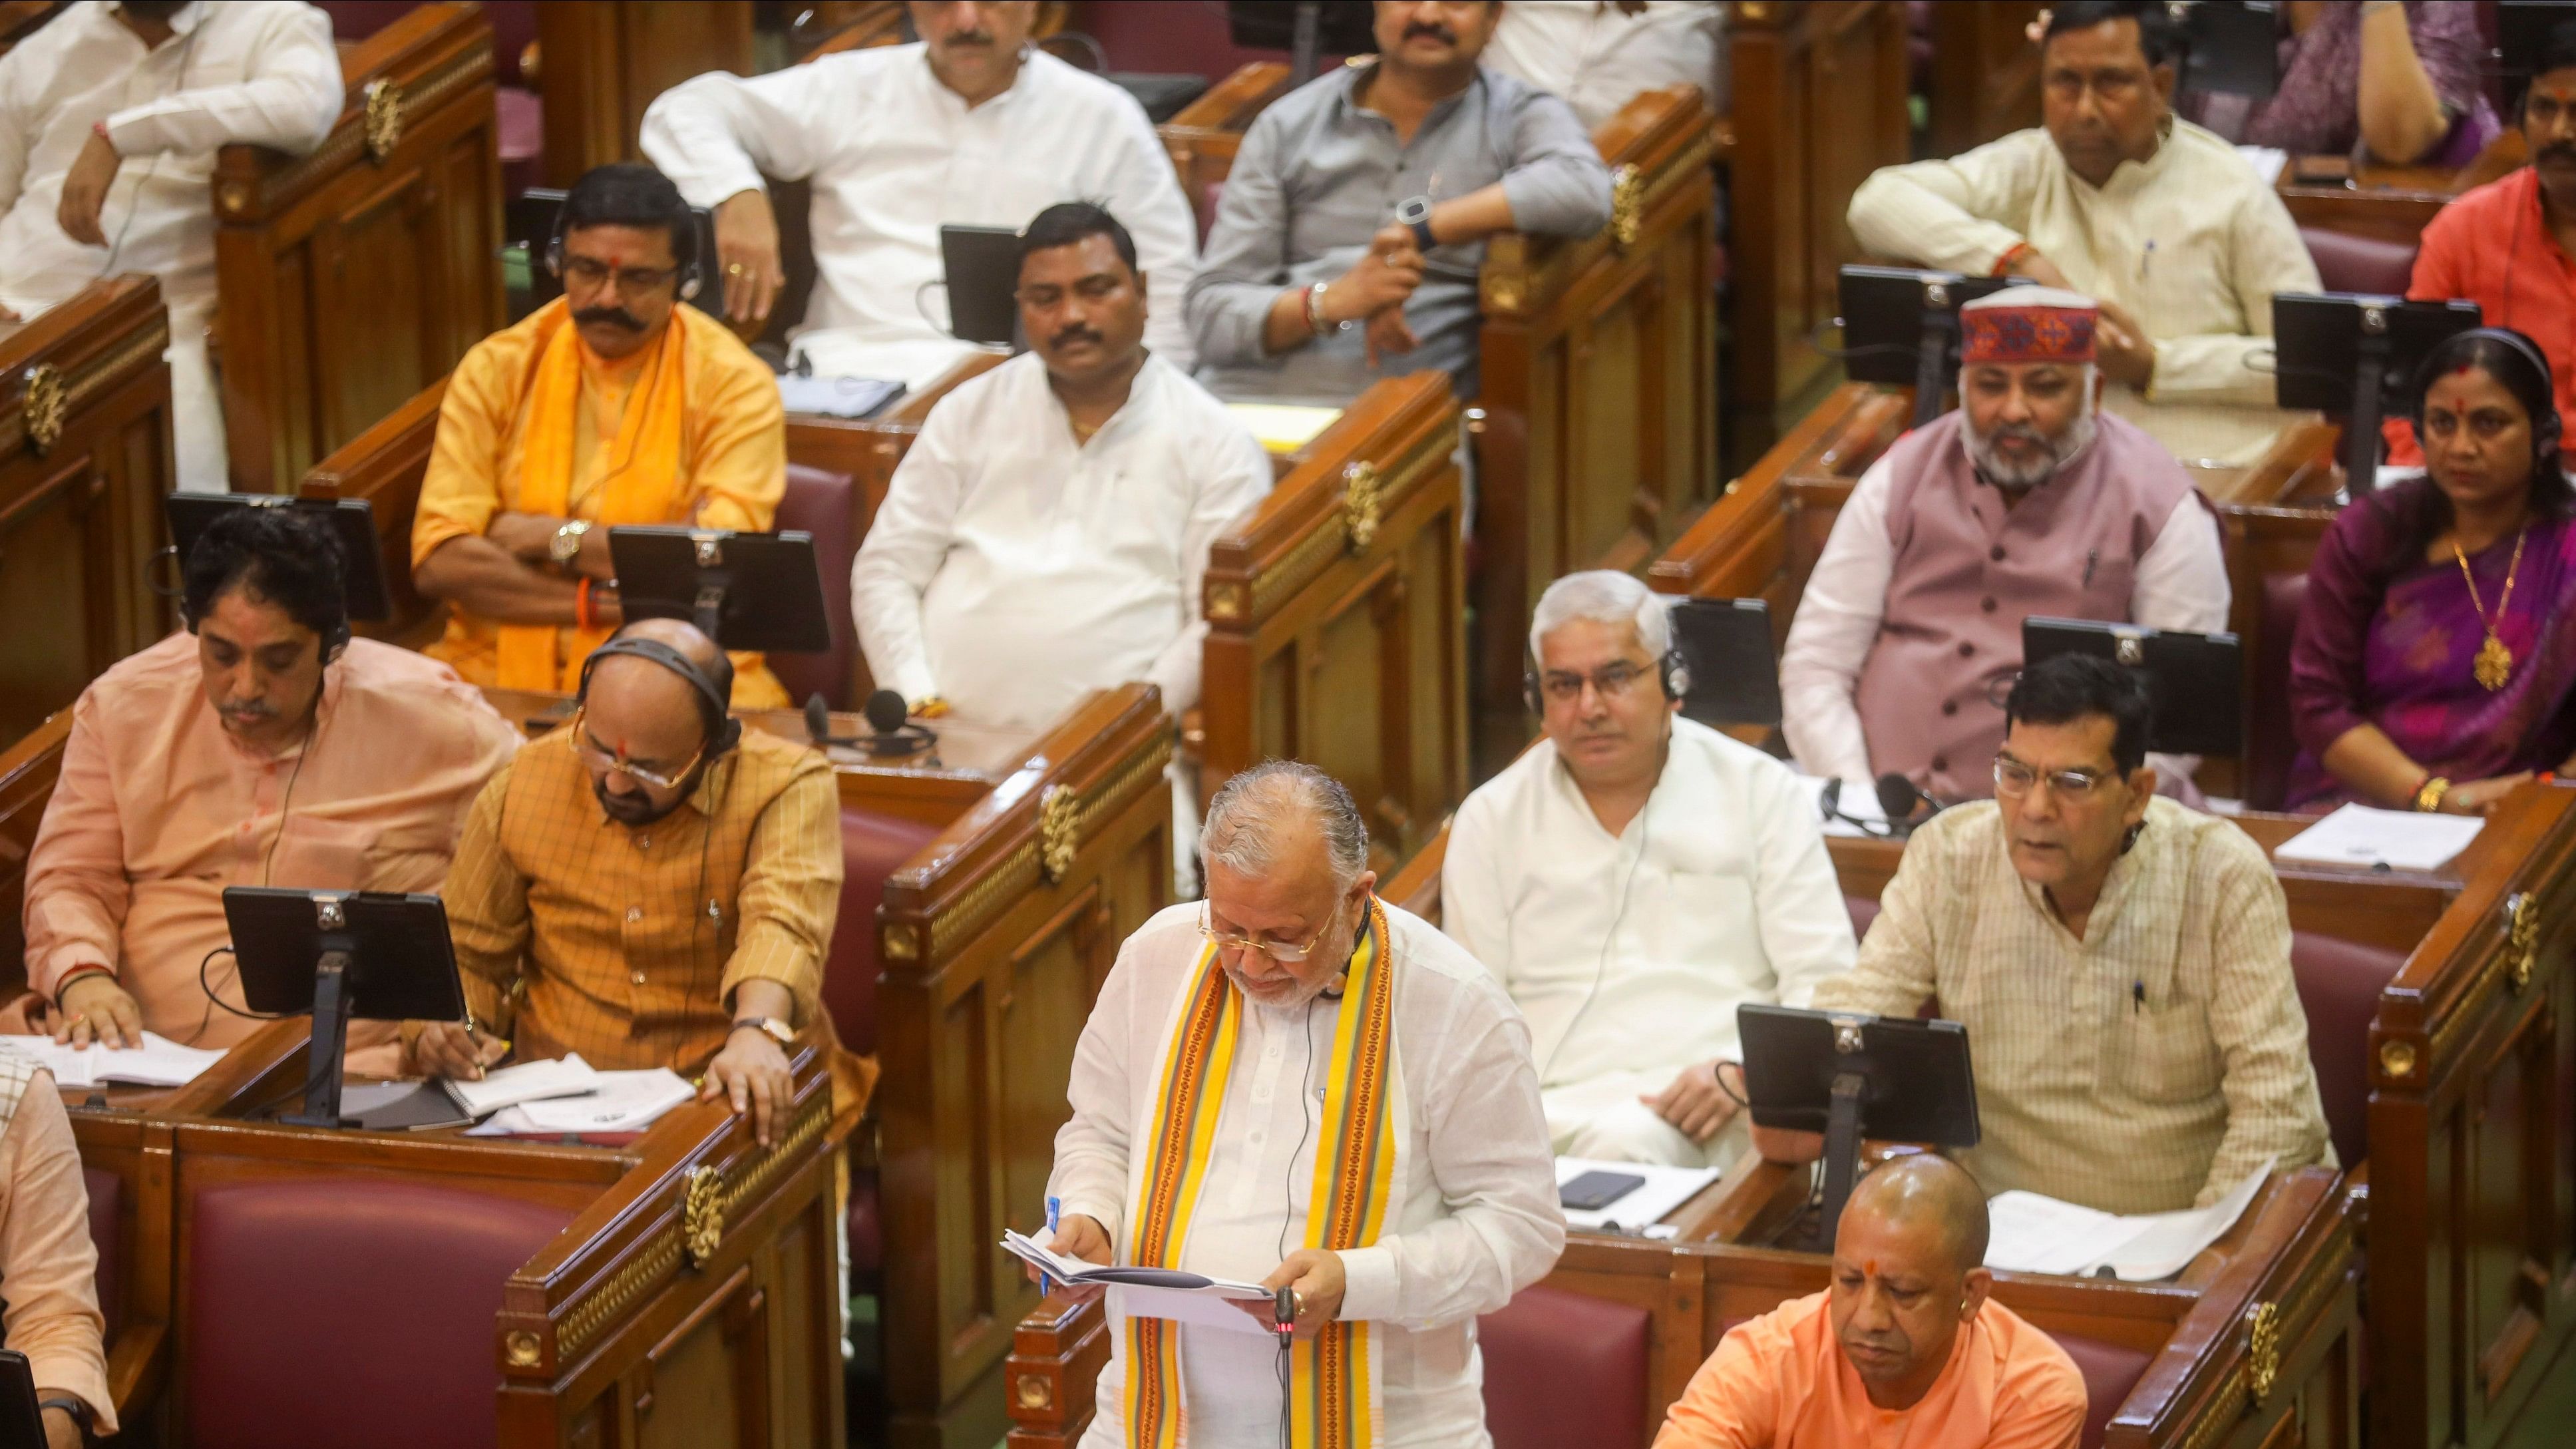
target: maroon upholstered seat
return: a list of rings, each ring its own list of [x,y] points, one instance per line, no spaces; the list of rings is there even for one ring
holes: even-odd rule
[[[809,695],[820,693],[833,708],[852,708],[859,702],[849,698],[852,663],[857,647],[849,590],[850,571],[862,526],[857,516],[856,490],[849,475],[791,463],[787,468],[784,494],[774,519],[779,531],[802,530],[813,536],[827,618],[832,628],[833,648],[827,654],[779,653],[769,656],[769,665],[799,707]]]
[[[846,808],[841,816],[845,874],[839,911],[824,974],[822,997],[844,1046],[857,1054],[873,1053],[877,1044],[874,1006],[880,969],[875,924],[886,881],[938,834],[935,828],[924,823]],[[882,1263],[882,1234],[878,1211],[878,1186],[871,1171],[853,1170],[847,1216],[853,1290],[866,1291],[874,1286]]]
[[[2088,1399],[2082,1439],[2083,1449],[2100,1449],[2108,1422],[2135,1387],[2152,1357],[2147,1351],[2071,1335],[2053,1335],[2084,1377]]]
[[[104,1320],[104,1334],[111,1343],[123,1322],[124,1234],[120,1224],[122,1180],[110,1170],[84,1165],[83,1174],[88,1206],[88,1228],[97,1253],[95,1285]]]
[[[1524,1289],[1504,1308],[1479,1320],[1486,1415],[1495,1449],[1628,1449],[1643,1442],[1650,1317],[1648,1310],[1542,1285]]]
[[[2360,235],[2302,227],[2299,233],[2317,266],[2324,290],[2403,296],[2409,284],[2417,248],[2403,244]]]
[[[2298,751],[2286,691],[2281,689],[2254,690],[2246,701],[2248,746],[2244,800],[2247,808],[2278,811],[2286,802],[2290,773]],[[2263,580],[2255,678],[2286,681],[2299,617],[2309,583],[2305,572],[2267,575]]]
[[[505,1279],[571,1222],[569,1209],[407,1183],[339,1177],[241,1183],[204,1188],[194,1194],[182,1357],[188,1442],[197,1449],[304,1449],[486,1449],[497,1440],[495,1321]]]
[[[1856,937],[1864,938],[1880,911],[1880,902],[1878,898],[1853,895],[1846,893],[1844,899]]]
[[[2368,1031],[2383,989],[2405,963],[2405,952],[2308,932],[2294,932],[2291,953],[2296,985],[2307,1021],[2309,1050],[2332,1140],[2341,1164],[2350,1169],[2366,1159],[2368,1144]]]

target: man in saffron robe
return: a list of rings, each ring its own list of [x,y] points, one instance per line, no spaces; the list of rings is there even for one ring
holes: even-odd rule
[[[476,685],[571,693],[583,660],[622,623],[606,530],[615,525],[679,524],[750,532],[770,529],[785,482],[784,414],[772,372],[719,322],[685,303],[697,291],[697,230],[674,184],[647,166],[620,163],[591,170],[569,192],[545,263],[562,277],[564,295],[470,350],[449,378],[412,534],[414,581],[422,593],[450,603],[446,635],[428,650]],[[774,708],[790,701],[758,655],[735,654],[734,705]]]

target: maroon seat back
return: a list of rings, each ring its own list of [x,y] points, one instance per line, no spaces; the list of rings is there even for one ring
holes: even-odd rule
[[[83,1175],[88,1207],[88,1227],[97,1255],[95,1285],[104,1320],[104,1334],[111,1344],[124,1319],[124,1234],[120,1223],[122,1179],[112,1171],[84,1164]]]
[[[569,1209],[401,1182],[342,1177],[236,1183],[196,1191],[185,1261],[187,1305],[181,1341],[188,1443],[195,1449],[487,1449],[497,1441],[496,1317],[505,1280],[571,1222]]]
[[[1879,898],[1859,896],[1846,893],[1843,898],[1853,927],[1856,938],[1864,938],[1881,909]]]
[[[854,709],[859,702],[849,698],[853,659],[857,649],[850,594],[850,570],[863,525],[857,516],[856,490],[850,475],[792,463],[786,469],[785,491],[774,519],[779,531],[800,530],[812,535],[834,647],[827,653],[777,653],[769,656],[769,664],[796,706],[818,692],[834,709]]]
[[[1504,1308],[1479,1320],[1486,1416],[1495,1449],[1629,1449],[1644,1442],[1650,1320],[1649,1310],[1541,1285],[1524,1289]]]
[[[2307,932],[2294,932],[2291,953],[2296,985],[2307,1021],[2309,1051],[2332,1141],[2341,1164],[2348,1169],[2366,1160],[2368,1145],[2368,1032],[2383,990],[2405,963],[2404,952]]]
[[[2278,811],[2286,802],[2291,770],[2298,751],[2286,688],[2250,690],[2245,702],[2247,741],[2244,800],[2249,809]],[[2287,681],[2298,620],[2309,584],[2305,572],[2264,576],[2254,678],[2275,681]]]
[[[2088,1401],[2081,1442],[2083,1449],[2100,1449],[2108,1423],[2137,1384],[2152,1357],[2147,1351],[2071,1335],[2053,1335],[2084,1377]]]
[[[837,919],[825,966],[821,998],[846,1049],[864,1055],[874,1053],[877,1044],[874,1009],[879,968],[875,919],[886,881],[938,834],[937,828],[921,822],[844,807],[841,818],[845,873]]]
[[[2299,232],[2316,265],[2324,290],[2402,296],[2407,292],[2417,248],[2412,246],[2361,235],[2302,227]]]

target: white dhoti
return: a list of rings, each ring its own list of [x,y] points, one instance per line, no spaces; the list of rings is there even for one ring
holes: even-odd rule
[[[226,435],[219,391],[205,337],[214,317],[216,298],[212,292],[181,294],[166,285],[170,339],[162,357],[170,368],[177,490],[189,492],[225,492],[230,490]],[[0,306],[31,322],[77,293],[40,297],[0,290]]]

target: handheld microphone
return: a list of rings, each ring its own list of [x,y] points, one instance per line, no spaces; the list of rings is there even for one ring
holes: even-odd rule
[[[1274,1331],[1283,1341],[1293,1336],[1295,1329],[1296,1306],[1294,1289],[1283,1284],[1274,1292]]]

